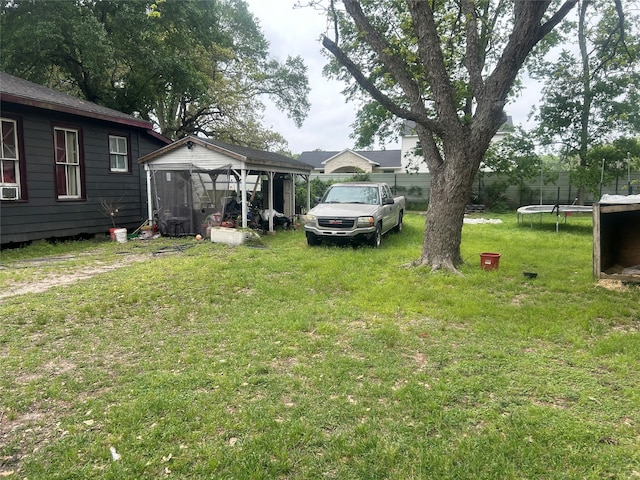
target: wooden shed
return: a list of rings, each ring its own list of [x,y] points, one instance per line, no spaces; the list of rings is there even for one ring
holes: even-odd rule
[[[602,279],[613,279],[628,282],[640,282],[640,195],[621,196],[617,195],[605,195],[593,208],[593,261],[594,277]]]

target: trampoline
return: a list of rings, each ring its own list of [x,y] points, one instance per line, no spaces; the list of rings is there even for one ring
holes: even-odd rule
[[[590,214],[594,211],[592,206],[573,205],[552,205],[533,205],[523,206],[517,209],[517,216],[518,224],[524,223],[524,216],[529,215],[531,228],[533,225],[533,217],[536,213],[540,215],[540,222],[542,218],[542,214],[547,213],[551,214],[556,213],[556,231],[558,231],[561,216],[564,216],[564,221],[566,224],[566,217],[576,213],[586,213]]]

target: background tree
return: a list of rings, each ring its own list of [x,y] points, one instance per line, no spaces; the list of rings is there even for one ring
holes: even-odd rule
[[[576,22],[568,24],[565,34],[566,39],[578,38],[578,45],[572,45],[571,41],[566,41],[557,58],[539,62],[533,73],[545,82],[537,118],[539,124],[538,133],[544,144],[550,145],[566,159],[578,158],[578,166],[572,170],[572,181],[578,185],[578,202],[583,203],[585,189],[596,193],[600,177],[600,154],[591,155],[589,151],[592,146],[612,141],[617,137],[637,133],[640,129],[640,73],[638,69],[640,57],[639,17],[633,12],[623,12],[622,0],[582,0]]]
[[[592,192],[598,198],[602,193],[602,184],[615,183],[615,194],[621,194],[638,193],[637,187],[631,185],[630,172],[640,170],[640,142],[637,138],[620,137],[609,143],[600,143],[591,147],[587,155],[587,162],[594,167],[589,171],[594,171],[599,167],[597,178],[588,183],[585,182],[585,188]]]
[[[45,0],[4,0],[0,19],[2,32],[0,65],[3,70],[29,80],[77,95],[90,101],[153,121],[160,132],[174,139],[190,134],[202,134],[224,141],[277,150],[286,149],[286,140],[280,135],[261,126],[264,106],[260,99],[267,96],[300,127],[309,109],[307,70],[301,57],[289,57],[282,63],[268,57],[268,43],[244,1],[240,0]]]
[[[421,256],[413,264],[455,270],[462,262],[460,247],[464,210],[470,196],[474,177],[493,136],[506,119],[503,109],[521,68],[532,49],[564,19],[578,0],[568,0],[557,7],[550,0],[502,2],[463,0],[456,1],[392,0],[378,1],[330,0],[328,7],[335,25],[331,38],[325,36],[322,43],[342,67],[336,73],[348,81],[355,81],[360,91],[371,97],[393,117],[413,121],[432,177],[430,197]]]
[[[495,186],[493,190],[494,194],[503,196],[509,186],[518,186],[520,195],[520,203],[530,202],[530,199],[525,199],[527,193],[531,193],[526,185],[532,178],[541,178],[544,183],[553,181],[555,177],[552,173],[550,168],[538,154],[531,134],[520,127],[510,129],[503,139],[490,145],[481,162],[480,175],[486,171],[491,172],[500,180],[493,185],[503,186],[502,190]],[[484,201],[490,209],[495,209],[491,198]]]

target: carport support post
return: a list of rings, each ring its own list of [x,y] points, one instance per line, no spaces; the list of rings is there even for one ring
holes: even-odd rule
[[[247,195],[247,186],[246,182],[247,178],[247,173],[246,169],[241,169],[241,183],[242,201],[241,205],[242,211],[242,228],[247,228],[248,224],[247,219],[248,214]]]
[[[275,172],[268,172],[269,184],[268,206],[269,210],[268,216],[269,220],[269,232],[274,232],[274,221],[273,223],[274,211],[273,183]]]
[[[290,201],[291,209],[289,213],[290,213],[289,217],[295,224],[295,213],[296,209],[295,196],[295,178],[296,176],[294,173],[290,174],[291,180],[291,189],[289,197]],[[282,212],[286,214],[288,212]]]
[[[147,197],[147,209],[149,225],[153,226],[153,212],[152,193],[151,178],[151,174],[150,169],[148,164],[144,164],[144,168],[146,172]]]

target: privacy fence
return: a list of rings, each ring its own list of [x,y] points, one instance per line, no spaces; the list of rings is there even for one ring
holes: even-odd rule
[[[547,204],[573,204],[576,200],[578,187],[571,184],[569,172],[563,171],[549,174],[545,172],[545,179],[540,178],[528,181],[522,186],[505,184],[506,180],[502,176],[485,172],[479,173],[476,177],[472,194],[468,204],[480,204],[485,205],[487,209],[502,210],[517,208],[524,205]],[[373,173],[368,175],[371,181],[388,183],[396,195],[405,195],[409,208],[414,209],[426,208],[429,200],[431,175],[427,173],[407,174],[379,173]],[[625,177],[607,183],[598,188],[598,192],[585,191],[585,204],[591,204],[597,202],[601,194],[614,194],[627,195],[629,179]],[[326,181],[342,181],[352,178],[354,174],[318,174],[311,177]],[[632,193],[640,194],[640,172],[633,172],[630,177]],[[553,181],[545,180],[554,177]]]

